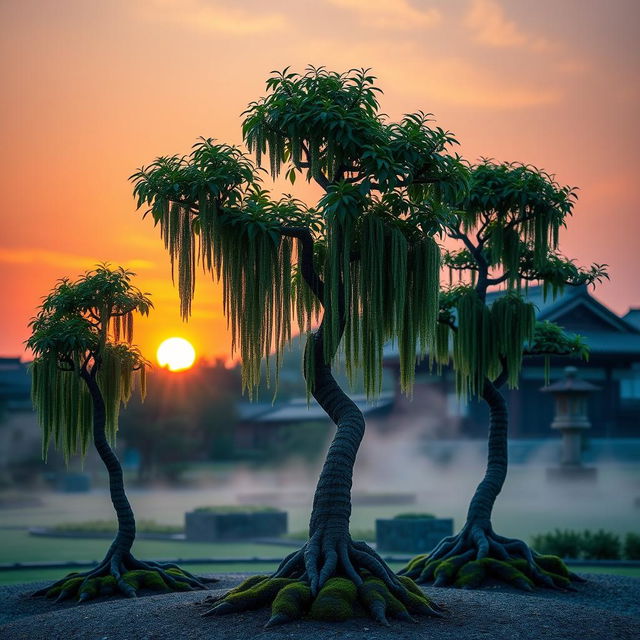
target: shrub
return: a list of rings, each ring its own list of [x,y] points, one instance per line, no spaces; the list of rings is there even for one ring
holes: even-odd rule
[[[629,560],[640,560],[640,534],[630,532],[626,534],[624,545],[624,557]]]
[[[620,537],[613,533],[602,530],[593,533],[586,529],[582,535],[581,547],[584,559],[603,560],[620,559]]]
[[[579,532],[568,530],[561,530],[557,529],[552,532],[537,535],[532,537],[532,547],[539,553],[545,555],[556,555],[562,558],[579,558],[581,554],[582,540],[582,536]]]
[[[533,548],[539,553],[547,555],[555,555],[565,558],[592,560],[617,560],[622,557],[631,560],[640,559],[640,535],[635,533],[628,533],[623,546],[618,534],[600,529],[596,533],[586,529],[582,532],[567,530],[563,531],[556,529],[555,531],[533,536],[531,543]]]
[[[212,513],[224,515],[246,513],[250,514],[255,513],[271,513],[281,511],[281,510],[274,507],[255,505],[218,505],[214,506],[200,506],[192,510],[199,513]]]

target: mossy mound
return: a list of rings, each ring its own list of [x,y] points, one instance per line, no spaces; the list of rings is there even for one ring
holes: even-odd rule
[[[511,556],[506,551],[498,557],[486,557],[478,558],[474,549],[465,552],[442,558],[432,558],[428,555],[422,555],[413,559],[400,573],[414,579],[419,583],[432,583],[436,586],[450,586],[458,588],[473,589],[492,583],[501,582],[529,592],[537,587],[572,590],[571,582],[582,580],[570,571],[562,560],[556,556],[532,554],[529,558]]]
[[[357,585],[349,578],[338,576],[328,579],[314,599],[308,583],[300,579],[254,576],[248,579],[219,599],[204,615],[224,615],[271,605],[271,615],[266,628],[305,618],[322,621],[337,622],[356,617],[368,615],[381,624],[388,625],[387,617],[403,620],[414,621],[412,614],[420,615],[441,616],[444,610],[430,600],[411,579],[404,577],[399,579],[399,587],[394,595],[383,581],[371,575],[365,575],[361,584]]]
[[[49,598],[55,598],[56,602],[74,598],[81,602],[104,596],[121,595],[135,597],[144,590],[165,593],[173,591],[187,591],[199,589],[206,589],[205,582],[213,582],[217,580],[197,578],[176,565],[152,562],[146,563],[136,560],[130,555],[123,560],[112,562],[108,556],[96,569],[83,573],[73,572],[51,585],[34,593],[33,596],[45,596]]]

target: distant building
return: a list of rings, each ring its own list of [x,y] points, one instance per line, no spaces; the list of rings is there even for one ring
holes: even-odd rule
[[[284,433],[285,427],[307,423],[330,423],[327,415],[312,397],[308,404],[306,398],[297,398],[285,403],[261,403],[257,404],[247,403],[241,403],[238,408],[239,418],[234,431],[234,447],[237,453],[257,453],[273,446],[277,446]],[[365,396],[351,396],[366,417],[379,417],[387,415],[393,409],[394,393],[386,393],[381,396],[376,403],[367,403]]]
[[[41,449],[41,432],[31,405],[30,394],[31,382],[27,365],[18,358],[0,357],[0,475],[4,475],[10,467],[17,463],[39,458]]]
[[[589,360],[585,362],[574,358],[551,358],[551,381],[561,379],[565,366],[576,365],[582,378],[598,385],[603,390],[590,396],[589,415],[593,426],[589,437],[640,437],[640,309],[632,309],[622,318],[591,296],[586,286],[574,288],[570,287],[554,300],[543,300],[542,287],[529,287],[528,299],[536,305],[538,319],[556,322],[569,332],[580,334],[586,339],[591,351]],[[476,401],[463,404],[456,399],[453,372],[446,369],[440,377],[430,371],[425,362],[418,369],[413,403],[409,401],[397,390],[395,404],[391,419],[400,418],[414,422],[422,416],[436,427],[436,436],[484,437],[487,430],[487,410],[483,403]],[[528,357],[525,361],[518,390],[505,390],[510,412],[510,436],[517,438],[538,438],[551,436],[549,426],[553,417],[553,400],[539,390],[545,384],[542,358]],[[387,347],[383,364],[399,375],[398,351]],[[488,302],[502,294],[497,292],[488,295]]]

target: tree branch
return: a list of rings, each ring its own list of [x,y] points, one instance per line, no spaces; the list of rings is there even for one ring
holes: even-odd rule
[[[301,249],[301,272],[305,281],[319,301],[324,305],[324,283],[316,271],[314,263],[314,243],[313,238],[309,229],[305,227],[283,227],[279,229],[281,234],[285,236],[295,238],[299,240]]]

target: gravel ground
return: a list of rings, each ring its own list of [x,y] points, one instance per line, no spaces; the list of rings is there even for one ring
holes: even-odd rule
[[[321,623],[313,621],[301,621],[267,631],[262,629],[269,617],[268,609],[218,618],[202,618],[204,592],[194,592],[144,596],[136,600],[120,599],[98,600],[84,604],[64,603],[56,605],[42,598],[27,597],[39,584],[0,586],[0,639],[49,640],[83,639],[92,640],[158,640],[193,639],[248,640],[252,639],[285,640],[381,640],[386,638],[408,640],[427,639],[476,640],[637,640],[640,636],[640,579],[605,575],[589,575],[587,583],[578,585],[578,591],[566,593],[542,590],[529,594],[501,588],[472,591],[449,589],[429,589],[431,596],[451,611],[445,619],[421,618],[417,624],[392,621],[391,627],[385,628],[366,618],[359,618],[343,623]],[[231,573],[214,585],[218,589],[229,589],[246,576]]]

